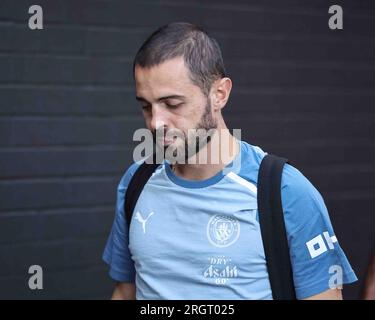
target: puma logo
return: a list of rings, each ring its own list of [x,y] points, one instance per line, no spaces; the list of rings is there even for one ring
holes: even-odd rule
[[[135,217],[136,221],[137,220],[141,223],[143,228],[143,232],[146,233],[146,228],[145,230],[146,224],[146,223],[150,217],[150,216],[154,214],[154,212],[152,212],[148,215],[146,219],[144,219],[139,211],[137,211]]]

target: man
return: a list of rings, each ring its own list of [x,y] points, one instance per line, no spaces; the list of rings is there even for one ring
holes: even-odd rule
[[[110,276],[117,282],[112,299],[272,299],[272,295],[260,230],[257,206],[257,177],[260,163],[265,154],[262,150],[234,137],[227,128],[222,115],[222,109],[229,99],[232,83],[226,75],[220,49],[216,41],[196,26],[185,23],[172,23],[159,29],[150,36],[137,53],[134,63],[134,73],[136,88],[136,99],[140,102],[147,127],[151,130],[158,146],[165,149],[172,146],[178,151],[187,151],[177,162],[168,158],[160,164],[146,184],[137,202],[129,229],[124,213],[124,197],[129,182],[140,165],[140,161],[134,163],[125,173],[118,186],[116,215],[103,257],[110,266]],[[325,205],[319,193],[299,171],[290,165],[286,165],[283,172],[281,194],[297,299],[341,299],[341,284],[356,281],[356,277],[335,237]],[[206,143],[199,143],[191,136],[190,129],[204,129],[200,137],[206,138]],[[332,266],[341,272],[341,279],[332,287]],[[208,154],[207,163],[203,164],[188,161],[202,154]],[[183,132],[179,137],[168,136],[164,131]],[[219,162],[210,161],[219,154],[221,155]]]

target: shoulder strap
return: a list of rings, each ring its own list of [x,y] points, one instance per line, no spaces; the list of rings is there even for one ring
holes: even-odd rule
[[[124,210],[128,227],[129,229],[134,209],[140,195],[145,185],[153,173],[159,165],[154,161],[150,164],[146,163],[146,159],[139,167],[134,174],[131,180],[128,185],[125,197]],[[153,156],[155,161],[155,153]]]
[[[289,160],[268,154],[263,159],[259,168],[258,181],[258,189],[257,193],[258,203],[259,220],[269,276],[273,297],[276,300],[291,300],[296,299],[293,278],[289,249],[284,220],[281,198],[281,178],[284,165]]]

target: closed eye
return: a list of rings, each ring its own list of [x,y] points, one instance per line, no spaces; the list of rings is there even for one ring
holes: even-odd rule
[[[147,111],[149,111],[151,109],[151,105],[143,105],[141,106],[142,110]]]
[[[175,109],[182,105],[183,103],[174,104],[170,104],[166,103],[165,105],[169,108],[171,109]]]

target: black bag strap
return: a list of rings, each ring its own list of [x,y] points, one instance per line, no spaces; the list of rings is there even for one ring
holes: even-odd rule
[[[147,160],[142,163],[136,171],[128,185],[125,197],[124,209],[128,228],[130,228],[130,224],[132,220],[133,211],[140,195],[145,185],[153,173],[160,164],[157,164],[155,159],[155,154],[152,154],[153,159],[152,163],[147,163]]]
[[[260,166],[258,177],[257,192],[259,219],[267,266],[273,297],[276,300],[292,300],[296,299],[290,257],[281,199],[281,178],[284,165],[289,160],[268,154],[263,159]]]

